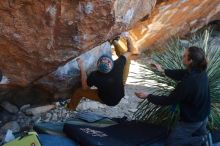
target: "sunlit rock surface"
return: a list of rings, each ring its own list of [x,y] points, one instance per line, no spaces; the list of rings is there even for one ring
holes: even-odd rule
[[[212,21],[216,20],[220,20],[220,0],[161,0],[157,2],[159,3],[153,11],[152,15],[146,20],[141,24],[130,31],[130,33],[133,37],[136,46],[139,50],[144,51],[160,46],[171,37],[175,35],[178,36],[183,36],[190,32],[194,32],[205,25]]]

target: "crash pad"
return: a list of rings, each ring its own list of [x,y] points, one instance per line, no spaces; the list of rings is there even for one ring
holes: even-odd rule
[[[65,137],[52,135],[44,134],[39,134],[38,137],[39,135],[39,139],[42,146],[78,146],[77,143],[72,140]]]
[[[167,134],[167,128],[161,126],[138,121],[129,121],[125,122],[110,126],[106,127],[98,127],[83,125],[78,125],[66,123],[64,125],[64,132],[67,136],[76,141],[81,145],[84,146],[141,146],[154,144],[162,141],[162,144],[164,140],[165,141]]]

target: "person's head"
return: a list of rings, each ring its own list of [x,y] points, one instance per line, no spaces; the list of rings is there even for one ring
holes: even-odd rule
[[[112,69],[114,65],[114,63],[111,57],[107,56],[108,55],[104,55],[100,57],[97,62],[97,67],[99,72],[104,73],[109,73]]]
[[[190,47],[185,49],[183,56],[183,64],[189,69],[193,69],[206,70],[207,66],[207,62],[204,51],[200,48],[193,46]]]

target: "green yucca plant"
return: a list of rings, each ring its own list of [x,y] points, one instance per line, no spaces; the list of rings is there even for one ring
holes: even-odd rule
[[[160,64],[162,68],[166,69],[179,69],[184,68],[182,61],[182,54],[185,48],[192,46],[196,46],[204,49],[208,62],[208,66],[207,71],[209,79],[210,90],[211,100],[211,113],[209,117],[209,128],[211,129],[220,127],[220,48],[217,48],[213,43],[210,36],[211,34],[211,29],[206,29],[199,33],[193,34],[187,41],[183,41],[178,38],[174,38],[169,42],[165,45],[166,50],[161,53],[153,53],[151,57],[153,62],[153,63]],[[179,111],[173,109],[179,109],[172,106],[160,106],[154,105],[150,103],[146,99],[141,102],[138,107],[138,110],[134,114],[135,119],[144,120],[153,123],[166,125],[167,126],[174,125],[179,117]],[[168,95],[174,88],[177,82],[152,69],[149,64],[144,64],[140,66],[140,73],[133,73],[134,77],[137,79],[140,84],[150,86],[148,89],[149,93],[160,95]]]

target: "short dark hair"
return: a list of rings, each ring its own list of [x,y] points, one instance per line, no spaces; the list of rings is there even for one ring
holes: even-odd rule
[[[197,69],[202,70],[202,71],[207,69],[207,60],[205,55],[205,51],[204,53],[203,49],[200,48],[195,46],[192,46],[188,48],[188,53],[189,51],[188,58],[192,60],[192,65],[191,63],[190,68],[194,68]]]

